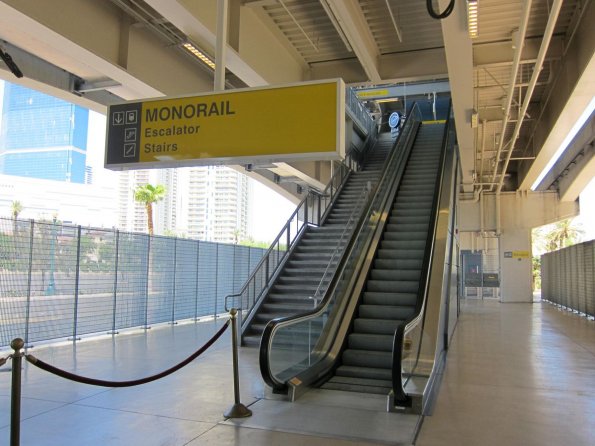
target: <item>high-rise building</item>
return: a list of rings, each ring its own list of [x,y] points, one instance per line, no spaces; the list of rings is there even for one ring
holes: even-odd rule
[[[155,185],[160,184],[166,187],[165,199],[154,205],[153,213],[155,234],[174,234],[202,240],[231,243],[236,243],[246,237],[248,222],[248,177],[227,167],[215,166],[171,169],[139,170],[120,173],[119,185],[119,214],[118,227],[123,230],[142,232],[147,232],[146,211],[143,205],[134,201],[134,191],[138,186],[149,183]]]
[[[89,113],[87,109],[18,85],[5,83],[2,113],[2,124],[0,136],[0,174],[84,184],[86,177],[86,156]]]
[[[236,243],[246,237],[248,220],[248,202],[249,198],[248,179],[245,175],[226,167],[218,166],[210,166],[208,167],[196,167],[184,169],[181,179],[184,192],[180,198],[182,202],[179,228],[183,227],[189,237],[212,241],[228,243]]]

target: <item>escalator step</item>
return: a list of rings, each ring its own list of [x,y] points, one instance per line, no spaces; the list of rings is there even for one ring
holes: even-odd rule
[[[392,368],[392,352],[346,349],[342,355],[342,364],[362,367],[385,368]]]
[[[412,240],[426,240],[427,236],[427,226],[425,231],[417,227],[417,231],[408,231],[404,230],[398,231],[386,231],[383,235],[383,239],[387,241]]]
[[[371,292],[367,291],[363,293],[363,303],[373,305],[394,305],[415,306],[417,299],[417,294],[413,293],[395,292],[391,293]]]
[[[379,334],[384,334],[393,335],[398,326],[403,322],[402,320],[372,319],[356,318],[354,321],[354,332],[360,333]]]
[[[424,253],[424,249],[412,250],[405,250],[383,249],[382,248],[377,251],[379,259],[394,259],[392,260],[401,259],[410,259],[412,260],[423,259]]]
[[[348,338],[348,347],[351,349],[358,349],[363,350],[365,349],[392,352],[393,346],[393,336],[389,335],[368,334],[362,333],[351,333]]]
[[[370,274],[371,279],[376,280],[396,280],[415,281],[419,281],[421,270],[419,269],[380,269],[375,266],[372,270]]]
[[[417,293],[419,286],[419,281],[391,280],[379,280],[369,279],[366,283],[366,290],[376,292],[393,292],[400,291],[398,292]]]
[[[360,304],[359,309],[359,316],[363,318],[378,319],[400,319],[405,320],[411,316],[415,312],[415,307],[405,306],[379,305],[374,305]]]
[[[421,270],[422,264],[422,259],[386,259],[376,258],[374,261],[374,268],[383,269],[389,269],[393,270],[397,269],[404,270]]]
[[[347,391],[370,394],[387,395],[390,391],[392,387],[385,387],[380,385],[376,386],[365,384],[360,385],[353,383],[353,384],[337,382],[334,378],[326,382],[322,387],[323,389],[332,390]]]
[[[364,379],[368,379],[383,380],[392,381],[392,370],[383,368],[363,367],[356,367],[352,366],[340,365],[336,371],[336,376],[350,377],[354,377]]]
[[[414,239],[412,236],[410,240],[381,240],[381,247],[384,249],[399,249],[397,250],[406,249],[411,249],[415,250],[420,249],[424,249],[426,242],[426,238],[420,239],[422,240]]]

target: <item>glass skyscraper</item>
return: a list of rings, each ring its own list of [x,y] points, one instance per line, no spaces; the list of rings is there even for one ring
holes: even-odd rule
[[[85,183],[88,122],[89,113],[87,109],[18,85],[6,83],[4,90],[2,125],[0,137],[0,173],[10,175],[75,183]]]

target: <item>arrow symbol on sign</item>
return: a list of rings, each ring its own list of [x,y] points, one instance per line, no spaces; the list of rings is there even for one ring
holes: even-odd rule
[[[122,118],[121,115],[117,115],[115,118],[115,122],[117,123],[121,123],[122,122]]]

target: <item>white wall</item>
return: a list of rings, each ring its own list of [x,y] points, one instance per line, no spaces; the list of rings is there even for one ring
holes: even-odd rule
[[[495,194],[487,194],[480,200],[460,200],[459,205],[459,225],[461,249],[480,250],[488,249],[499,239],[500,281],[501,279],[500,298],[502,302],[532,302],[532,265],[531,229],[540,226],[578,215],[579,209],[578,202],[560,202],[557,192],[547,192],[521,192],[501,193],[500,198],[500,218],[498,218],[496,198]],[[512,253],[514,257],[505,257],[505,253]],[[482,207],[484,215],[482,220],[481,211]],[[490,237],[487,241],[483,235]],[[521,254],[528,252],[527,257]]]

